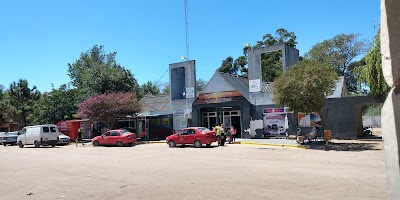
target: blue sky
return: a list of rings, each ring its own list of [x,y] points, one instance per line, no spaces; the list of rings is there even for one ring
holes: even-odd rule
[[[107,52],[117,51],[117,61],[132,72],[140,84],[159,80],[171,63],[181,62],[180,57],[185,54],[184,0],[148,0],[144,1],[132,0],[108,0],[0,0],[0,84],[8,88],[10,83],[21,78],[27,79],[30,85],[36,85],[40,92],[50,91],[52,83],[57,88],[61,85],[70,81],[67,71],[67,64],[76,61],[82,52],[89,50],[95,45],[104,45]],[[332,1],[312,0],[251,0],[243,1],[221,0],[188,0],[189,9],[190,59],[196,59],[197,77],[208,81],[224,59],[229,56],[237,57],[242,55],[242,49],[246,43],[255,44],[265,33],[274,33],[277,28],[283,28],[296,33],[298,46],[301,56],[317,43],[341,33],[360,33],[364,39],[370,41],[376,33],[376,27],[379,23],[380,15],[380,0],[336,0]],[[161,78],[161,82],[168,82],[168,74]]]

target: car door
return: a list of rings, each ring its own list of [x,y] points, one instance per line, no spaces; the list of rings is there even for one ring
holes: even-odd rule
[[[176,142],[178,144],[186,144],[185,141],[186,143],[187,130],[185,129],[181,131],[178,133],[178,140],[174,142]]]
[[[116,143],[120,138],[120,133],[117,131],[111,131],[111,133],[108,140],[110,144],[116,144]]]
[[[185,139],[185,144],[194,144],[195,139],[196,141],[196,136],[195,132],[196,133],[195,129],[187,129],[187,133]]]
[[[104,133],[99,141],[100,144],[107,145],[111,144],[109,140],[110,138],[110,134],[111,134],[109,130],[108,132]]]
[[[26,144],[26,132],[27,132],[25,128],[24,128],[19,132],[20,136],[19,135],[21,143],[24,145]]]

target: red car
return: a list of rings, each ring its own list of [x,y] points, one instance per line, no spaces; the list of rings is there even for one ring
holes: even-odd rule
[[[197,148],[203,146],[201,145],[206,144],[208,146],[210,146],[212,142],[216,142],[217,140],[215,133],[207,128],[203,127],[190,127],[182,130],[175,134],[171,135],[167,137],[166,141],[169,146],[170,147],[174,147],[177,145],[193,145]]]
[[[134,146],[137,141],[136,133],[132,133],[126,130],[110,130],[100,136],[94,137],[92,141],[93,146],[106,145],[111,145],[122,146],[126,145],[130,146]]]

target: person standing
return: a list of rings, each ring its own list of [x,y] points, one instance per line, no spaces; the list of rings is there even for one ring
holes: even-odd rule
[[[221,127],[218,125],[217,125],[214,127],[215,131],[215,132],[217,139],[218,146],[220,146],[221,140]]]
[[[230,132],[231,136],[231,142],[235,142],[235,140],[236,130],[234,126],[231,126]]]
[[[221,140],[220,145],[223,146],[224,146],[224,145],[226,141],[225,129],[223,124],[221,124],[220,129],[220,135],[221,139],[219,140]]]
[[[82,143],[82,147],[84,145],[82,137],[82,128],[79,128],[78,130],[77,137],[75,143],[76,141],[76,147],[77,147],[80,140]]]
[[[226,136],[229,144],[231,144],[232,139],[232,135],[230,129],[227,128],[226,132]]]

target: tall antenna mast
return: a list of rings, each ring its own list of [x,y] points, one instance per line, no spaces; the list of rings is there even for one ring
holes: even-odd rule
[[[188,7],[187,0],[184,0],[185,16],[185,27],[186,43],[186,60],[189,60],[189,37],[188,20]]]

